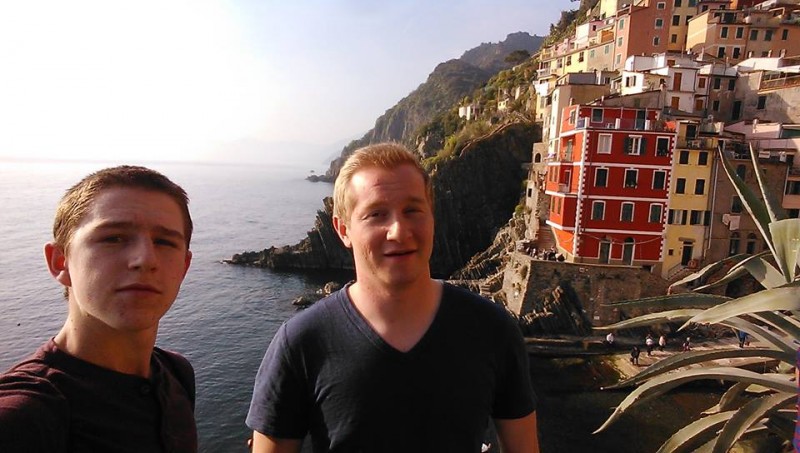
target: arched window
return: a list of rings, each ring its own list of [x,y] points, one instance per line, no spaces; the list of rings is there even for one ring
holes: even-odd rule
[[[749,233],[747,237],[746,248],[746,253],[749,254],[753,254],[755,253],[757,237],[754,233]]]
[[[623,256],[622,258],[623,264],[629,265],[633,265],[634,247],[634,239],[629,237],[625,239],[623,246]]]
[[[740,237],[738,232],[733,232],[730,237],[729,250],[729,256],[735,255],[739,253]]]
[[[536,153],[534,156],[534,163],[540,163],[542,159],[541,154],[542,153]]]

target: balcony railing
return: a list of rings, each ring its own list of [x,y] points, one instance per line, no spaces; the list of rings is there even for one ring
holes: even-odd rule
[[[631,130],[654,131],[666,131],[673,132],[673,129],[667,127],[666,124],[658,121],[644,120],[618,119],[604,120],[600,122],[591,122],[589,117],[579,117],[576,123],[576,129],[587,129],[585,128],[602,129]]]
[[[778,76],[769,77],[767,74],[760,84],[759,90],[768,90],[786,88],[792,87],[800,85],[800,75],[789,75],[781,74]]]
[[[705,138],[686,138],[678,140],[677,145],[678,148],[699,149],[711,149],[715,148],[713,139]]]

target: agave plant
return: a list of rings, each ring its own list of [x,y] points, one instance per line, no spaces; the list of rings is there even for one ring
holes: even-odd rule
[[[800,277],[798,270],[800,247],[800,219],[788,219],[767,189],[757,156],[751,147],[750,153],[763,200],[740,179],[722,151],[718,148],[718,155],[728,176],[745,207],[754,220],[768,247],[764,252],[754,255],[738,255],[710,264],[670,286],[670,295],[615,303],[615,307],[648,309],[654,312],[597,329],[612,330],[631,328],[668,322],[683,322],[681,330],[693,324],[716,324],[747,332],[760,341],[763,347],[742,349],[732,348],[678,353],[652,365],[634,377],[618,383],[610,388],[637,386],[620,404],[596,432],[601,432],[635,404],[658,396],[687,382],[706,379],[720,380],[733,383],[721,397],[718,404],[704,412],[702,417],[676,432],[660,447],[659,452],[706,451],[724,453],[745,436],[769,430],[790,442],[793,436],[796,413],[797,387],[793,374],[800,331]],[[747,274],[752,275],[764,288],[759,291],[736,299],[701,292],[725,284]],[[759,373],[730,366],[718,366],[713,360],[758,357],[778,361],[779,365],[769,372]],[[729,267],[724,277],[710,284],[704,284],[709,276]],[[692,291],[673,294],[679,288],[691,283],[698,285]]]

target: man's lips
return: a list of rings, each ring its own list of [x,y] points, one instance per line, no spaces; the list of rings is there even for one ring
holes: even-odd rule
[[[395,251],[385,252],[384,255],[388,257],[400,257],[410,255],[416,252],[416,250],[403,250],[401,251]]]
[[[129,291],[136,292],[149,292],[158,294],[162,293],[155,287],[150,285],[144,284],[132,284],[121,287],[116,290],[119,292],[125,292]]]

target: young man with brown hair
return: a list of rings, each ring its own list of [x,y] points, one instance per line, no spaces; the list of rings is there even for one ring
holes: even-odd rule
[[[429,264],[433,246],[433,211],[430,178],[410,152],[397,144],[376,144],[356,151],[343,165],[335,184],[333,225],[344,244],[353,250],[357,280],[284,323],[273,338],[258,373],[247,423],[254,431],[253,450],[257,452],[297,452],[305,435],[310,432],[314,451],[416,452],[439,451],[479,452],[488,423],[493,417],[504,452],[538,452],[534,396],[531,387],[526,351],[518,328],[504,309],[466,291],[431,278]]]
[[[185,191],[160,173],[142,167],[122,166],[94,172],[69,189],[60,201],[54,223],[54,241],[45,245],[44,252],[50,274],[65,288],[69,314],[61,330],[30,357],[0,376],[0,452],[76,452],[99,451],[132,452],[197,452],[197,437],[194,419],[194,375],[191,365],[180,355],[154,347],[160,319],[173,304],[191,260],[190,243],[192,228]]]

